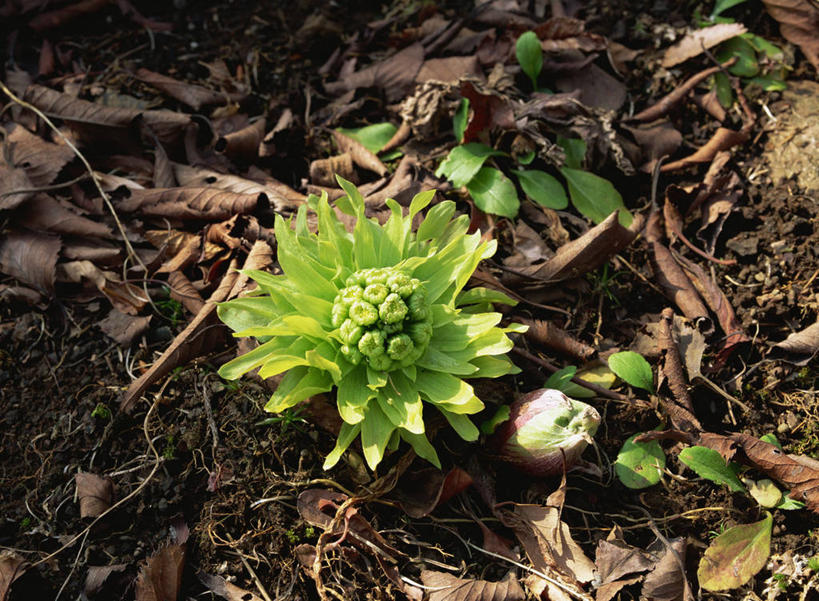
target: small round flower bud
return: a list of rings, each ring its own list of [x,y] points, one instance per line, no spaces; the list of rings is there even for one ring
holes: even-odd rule
[[[385,300],[389,293],[389,289],[385,285],[376,283],[368,285],[364,290],[363,295],[363,299],[374,305],[380,305]]]
[[[343,341],[348,345],[354,346],[357,344],[364,332],[363,328],[357,324],[351,319],[347,318],[340,327],[340,335]]]
[[[384,323],[391,324],[400,322],[407,316],[408,308],[399,295],[395,293],[391,293],[386,298],[383,303],[379,306],[378,315]]]
[[[370,330],[363,334],[358,343],[358,350],[364,355],[371,359],[380,355],[384,354],[384,344],[385,338],[383,332],[376,330]]]
[[[387,354],[394,360],[399,361],[403,359],[414,350],[414,345],[410,337],[406,334],[398,334],[390,337],[387,341]]]
[[[373,305],[365,301],[361,300],[353,303],[349,310],[349,317],[356,323],[361,326],[368,326],[373,324],[378,320],[379,312]]]

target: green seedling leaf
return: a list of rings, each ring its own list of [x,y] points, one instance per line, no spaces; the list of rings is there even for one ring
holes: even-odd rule
[[[512,171],[517,176],[524,193],[531,199],[542,206],[557,210],[565,209],[568,205],[568,199],[563,185],[554,177],[542,171],[535,170]]]
[[[585,157],[586,149],[586,144],[584,140],[577,138],[568,139],[558,135],[557,143],[564,151],[566,159],[566,167],[573,169],[581,169]]]
[[[727,10],[737,5],[744,3],[747,0],[717,0],[710,17],[714,18],[718,16]]]
[[[666,457],[657,440],[644,443],[634,442],[634,438],[640,435],[639,433],[632,436],[625,442],[618,455],[615,465],[615,471],[620,481],[627,487],[633,489],[641,489],[649,487],[659,482],[666,464]]]
[[[487,435],[491,435],[499,425],[509,419],[511,410],[509,405],[500,405],[492,417],[483,422],[480,427],[481,432]]]
[[[727,485],[732,492],[745,492],[745,489],[734,471],[717,451],[706,447],[695,446],[684,449],[679,455],[680,460],[700,476],[720,485]]]
[[[743,478],[743,482],[747,486],[749,494],[755,499],[760,506],[767,508],[777,507],[781,503],[783,495],[773,481],[769,479],[764,479],[756,481],[749,478]]]
[[[558,390],[565,393],[568,387],[572,384],[571,380],[575,375],[577,371],[577,366],[568,366],[551,374],[544,384],[544,388],[549,388]]]
[[[722,43],[715,55],[718,61],[723,63],[735,56],[738,58],[736,63],[728,69],[730,73],[739,77],[755,77],[759,72],[759,66],[754,47],[746,40],[740,37],[734,37]]]
[[[472,197],[477,207],[486,213],[512,218],[517,215],[519,207],[519,200],[513,183],[498,169],[483,166],[466,185],[467,189]]]
[[[440,165],[435,173],[437,177],[446,177],[457,188],[465,185],[472,180],[481,168],[488,157],[493,156],[501,156],[506,154],[483,144],[474,142],[453,148],[447,157]]]
[[[576,376],[586,382],[608,389],[612,387],[616,380],[616,376],[607,365],[599,365],[591,368],[579,370]],[[592,398],[596,396],[595,392],[570,381],[565,383],[563,393],[572,398]]]
[[[782,494],[782,498],[780,502],[776,507],[777,509],[788,510],[793,510],[802,509],[807,505],[800,501],[792,499],[788,495],[790,491],[786,491]]]
[[[378,123],[358,128],[337,128],[337,131],[345,135],[358,141],[369,150],[374,153],[378,153],[394,135],[397,131],[397,127],[389,122]]]
[[[782,447],[775,435],[771,433],[769,433],[760,437],[761,441],[774,445],[782,451]]]
[[[615,374],[623,380],[632,386],[643,389],[649,392],[653,391],[653,373],[651,367],[645,359],[640,354],[633,351],[624,351],[611,355],[608,359],[608,365]]]
[[[621,196],[610,181],[588,172],[577,169],[564,167],[559,170],[567,181],[572,204],[583,215],[596,223],[600,223],[614,211],[618,211],[618,219],[621,225],[628,227],[632,221],[632,216],[625,207]]]
[[[765,566],[770,552],[770,543],[773,519],[770,513],[766,511],[766,517],[761,521],[750,524],[732,527],[714,539],[702,558],[700,562],[697,574],[700,587],[710,591],[719,591],[737,588],[745,584]]]
[[[453,117],[453,128],[456,140],[459,144],[463,141],[464,133],[468,124],[468,120],[470,103],[467,98],[462,98]]]
[[[540,41],[537,35],[531,31],[527,31],[518,38],[516,45],[516,57],[522,69],[532,82],[534,89],[537,89],[537,79],[542,68],[542,50]]]

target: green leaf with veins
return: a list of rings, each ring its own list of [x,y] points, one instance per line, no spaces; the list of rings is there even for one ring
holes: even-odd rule
[[[718,484],[728,486],[731,491],[738,492],[746,492],[745,488],[737,476],[736,472],[716,450],[700,446],[692,446],[681,451],[679,455],[680,460],[700,476]]]
[[[631,351],[625,351],[613,354],[608,359],[608,365],[615,374],[623,380],[632,386],[643,389],[649,392],[653,392],[653,373],[651,368],[647,361],[638,353]]]
[[[627,487],[633,489],[640,489],[649,487],[659,482],[666,464],[666,457],[662,449],[657,441],[652,441],[641,443],[633,441],[639,433],[628,438],[621,448],[615,463],[615,472],[619,480]]]
[[[378,153],[387,143],[397,131],[397,127],[390,122],[383,122],[357,128],[337,128],[337,131],[345,135],[358,141],[369,150],[374,153]]]
[[[581,169],[585,158],[586,148],[586,144],[584,140],[577,138],[565,138],[558,135],[557,144],[564,150],[565,156],[565,166],[572,169]]]

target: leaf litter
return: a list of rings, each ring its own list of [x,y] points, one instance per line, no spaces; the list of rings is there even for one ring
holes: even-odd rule
[[[1,78],[23,103],[3,95],[0,268],[0,380],[9,411],[2,450],[48,458],[35,482],[22,464],[4,471],[3,510],[13,521],[12,548],[37,551],[25,559],[5,553],[0,564],[0,598],[17,598],[53,580],[92,599],[120,585],[135,599],[182,598],[208,590],[226,599],[310,596],[480,600],[541,598],[610,599],[621,592],[656,599],[691,599],[690,579],[706,589],[761,589],[769,553],[812,542],[794,514],[819,510],[816,431],[816,205],[797,183],[774,181],[757,158],[761,136],[782,131],[776,85],[738,72],[749,56],[725,53],[747,41],[769,76],[784,59],[800,79],[816,66],[814,6],[797,1],[764,3],[772,18],[761,25],[741,1],[720,13],[725,22],[698,23],[681,9],[614,12],[597,1],[582,9],[560,3],[488,2],[458,13],[445,3],[350,16],[338,7],[295,6],[292,15],[218,5],[207,10],[217,26],[243,32],[219,47],[201,21],[175,6],[143,16],[127,3],[80,3],[76,9],[10,4],[1,14],[32,30],[17,49],[28,72],[7,70]],[[209,371],[236,354],[215,314],[216,303],[252,292],[239,268],[276,270],[273,214],[292,215],[314,190],[340,198],[335,174],[360,182],[370,216],[384,220],[387,197],[405,205],[420,190],[445,193],[501,251],[476,272],[481,281],[520,300],[503,318],[536,326],[516,340],[524,371],[519,377],[481,384],[481,397],[501,403],[566,369],[553,385],[568,385],[607,413],[598,438],[598,476],[567,475],[563,483],[524,478],[438,428],[434,441],[446,456],[445,472],[394,459],[374,481],[354,448],[345,465],[325,474],[315,467],[326,450],[324,430],[338,427],[332,396],[318,395],[304,412],[271,417],[259,411],[272,385],[256,378],[231,389]],[[728,492],[683,470],[690,452],[706,446],[753,487]],[[622,461],[632,471],[649,469],[651,479],[637,482],[605,464],[628,445],[651,445],[650,459]],[[136,23],[179,51],[158,59],[124,36]],[[98,30],[106,45],[83,48],[77,17],[115,21],[118,31]],[[76,570],[64,549],[43,564],[48,536],[79,542],[88,550]],[[747,500],[762,496],[763,477],[784,491],[769,520]],[[613,359],[618,382],[604,360],[622,354],[653,330],[645,365]],[[75,473],[77,508],[48,519],[70,494]],[[773,58],[790,41],[807,58]],[[606,387],[577,387],[581,383],[599,372]],[[122,501],[138,520],[108,512]],[[786,498],[806,503],[806,509],[782,510]],[[174,518],[184,510],[194,536]],[[19,369],[30,379],[22,388],[14,383]],[[34,406],[44,425],[25,419]],[[811,579],[792,570],[793,586]],[[775,432],[786,450],[764,438]],[[188,561],[199,578],[184,576]]]

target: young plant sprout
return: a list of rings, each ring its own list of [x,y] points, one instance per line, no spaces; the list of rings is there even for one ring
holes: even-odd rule
[[[429,210],[415,233],[412,229],[413,218],[431,203],[435,191],[421,193],[412,200],[406,217],[397,202],[387,200],[392,215],[383,226],[365,216],[364,199],[351,183],[338,179],[347,196],[337,202],[338,209],[357,218],[353,233],[347,231],[326,199],[313,196],[299,210],[292,224],[276,216],[277,256],[282,275],[253,270],[248,273],[259,285],[255,293],[219,305],[218,316],[240,336],[257,337],[261,346],[223,365],[219,374],[230,380],[257,368],[264,379],[286,373],[264,409],[278,414],[316,394],[333,391],[343,424],[335,447],[324,462],[325,469],[332,467],[359,434],[367,464],[375,470],[387,448],[406,440],[421,457],[440,467],[438,456],[425,434],[424,411],[439,411],[464,440],[476,440],[479,432],[468,416],[482,410],[484,405],[464,378],[492,378],[519,371],[506,355],[513,344],[506,334],[525,331],[525,325],[498,326],[502,314],[491,311],[491,302],[514,303],[507,295],[484,288],[463,289],[480,261],[495,254],[496,241],[482,241],[480,232],[468,234],[468,216],[453,218],[455,204],[444,200]],[[308,227],[308,208],[316,213],[318,230],[315,234]]]

